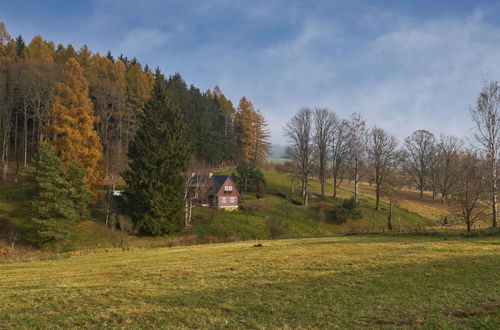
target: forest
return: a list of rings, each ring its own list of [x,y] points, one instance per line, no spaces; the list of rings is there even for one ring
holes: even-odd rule
[[[245,162],[258,164],[264,161],[270,150],[269,133],[266,120],[260,111],[244,96],[235,107],[218,86],[206,91],[187,84],[179,73],[166,76],[134,58],[130,59],[123,55],[115,56],[110,52],[105,55],[93,52],[86,46],[76,49],[71,45],[56,44],[37,35],[29,43],[20,35],[15,38],[11,37],[4,23],[0,23],[0,154],[1,180],[5,183],[23,181],[26,176],[36,192],[33,204],[33,222],[38,224],[38,230],[42,243],[64,237],[64,224],[76,221],[89,212],[89,206],[103,197],[112,186],[124,184],[122,175],[129,186],[136,184],[137,191],[126,196],[130,199],[141,196],[149,200],[145,209],[153,210],[154,196],[145,196],[145,181],[149,180],[149,194],[159,193],[158,199],[170,206],[182,204],[182,181],[191,163],[201,164],[205,167],[218,167]],[[143,231],[148,234],[168,232],[180,226],[169,224],[160,232],[150,228]],[[130,210],[135,223],[143,223],[147,213],[144,209],[144,215]],[[162,220],[174,223],[182,221],[182,206],[175,217]],[[156,176],[147,172],[147,166],[153,166]],[[162,166],[170,170],[168,174],[161,170]],[[179,162],[171,162],[178,156]]]

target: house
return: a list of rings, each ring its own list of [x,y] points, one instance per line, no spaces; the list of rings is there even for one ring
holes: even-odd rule
[[[212,175],[211,172],[208,176],[200,175],[196,175],[194,172],[189,183],[189,196],[195,200],[195,204],[205,206],[209,206],[228,211],[237,210],[239,206],[239,199],[240,193],[231,176],[225,175]]]

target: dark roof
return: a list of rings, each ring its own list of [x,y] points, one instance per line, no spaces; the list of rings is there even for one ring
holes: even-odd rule
[[[230,176],[226,175],[213,175],[212,177],[214,184],[214,186],[210,194],[215,195],[220,189],[220,188],[224,183]]]

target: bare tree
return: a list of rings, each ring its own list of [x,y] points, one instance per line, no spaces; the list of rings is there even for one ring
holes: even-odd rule
[[[394,165],[396,158],[397,141],[395,136],[391,135],[382,129],[375,126],[369,133],[367,137],[367,143],[366,141],[367,149],[368,161],[374,171],[375,186],[376,194],[376,209],[380,211],[380,200],[382,191],[382,187],[389,172],[390,168]]]
[[[331,139],[332,170],[333,180],[333,198],[337,197],[337,192],[338,186],[340,186],[342,182],[344,173],[348,164],[349,150],[349,122],[346,120],[336,120],[332,128]]]
[[[433,134],[425,130],[417,130],[410,136],[405,139],[404,147],[405,149],[404,154],[405,162],[404,167],[415,183],[420,192],[420,199],[422,200],[424,191],[429,173],[429,166],[434,148],[435,139]]]
[[[185,213],[185,227],[191,226],[192,212],[196,202],[199,198],[200,191],[205,188],[210,178],[210,171],[206,165],[194,159],[192,159],[186,174],[186,179],[184,189]]]
[[[472,117],[476,127],[476,132],[475,137],[480,147],[487,154],[487,165],[489,169],[489,175],[490,195],[492,210],[492,227],[496,228],[498,223],[497,218],[497,167],[498,155],[500,147],[500,87],[497,81],[486,82],[478,98],[476,107],[470,109]]]
[[[328,162],[328,153],[331,141],[331,136],[334,125],[336,121],[336,117],[334,113],[325,108],[316,108],[313,113],[314,123],[314,138],[313,136],[315,157],[317,162],[318,176],[321,187],[321,196],[325,197],[325,185]]]
[[[4,22],[0,22],[0,45],[3,45],[5,41],[6,42],[7,42],[12,39],[8,32],[6,26]]]
[[[290,155],[296,164],[299,170],[299,174],[302,182],[302,192],[304,199],[304,206],[308,206],[308,193],[309,179],[314,167],[313,157],[312,134],[312,129],[311,110],[308,108],[301,108],[298,112],[287,124],[284,135],[288,137],[290,143],[289,150]]]
[[[0,68],[0,157],[1,177],[3,181],[7,180],[8,168],[8,156],[10,137],[12,122],[13,106],[14,98],[12,85],[8,68]]]
[[[348,141],[350,159],[353,172],[354,188],[354,198],[356,202],[358,201],[360,176],[361,172],[361,166],[363,159],[365,155],[366,148],[365,144],[366,126],[365,121],[359,113],[353,113],[350,120],[349,125],[349,143]]]
[[[484,213],[484,209],[481,204],[481,199],[486,191],[485,186],[485,182],[484,167],[481,160],[478,158],[477,154],[471,151],[467,151],[461,155],[459,165],[460,171],[460,175],[455,189],[453,198],[458,210],[458,214],[467,227],[467,231],[470,232],[471,228],[474,224]]]
[[[459,160],[459,153],[463,145],[463,141],[456,137],[452,136],[440,135],[440,141],[437,146],[437,152],[439,153],[440,163],[437,183],[444,204],[446,205],[448,196],[456,183],[460,174],[458,170]]]

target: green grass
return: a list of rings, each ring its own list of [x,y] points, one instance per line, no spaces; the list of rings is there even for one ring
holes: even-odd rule
[[[151,327],[174,328],[363,328],[372,327],[475,328],[494,329],[500,327],[500,293],[498,289],[500,278],[500,245],[497,237],[470,238],[431,236],[358,235],[317,238],[262,241],[263,247],[256,248],[249,242],[169,248],[138,249],[26,263],[0,264],[0,323],[2,328],[50,328],[87,327],[95,328],[114,327],[137,328]]]
[[[327,208],[332,208],[342,201],[328,197],[323,200],[313,197],[319,194],[319,183],[315,180],[311,180],[311,190],[312,196],[309,209],[295,204],[283,197],[290,194],[290,176],[273,171],[264,171],[267,182],[267,190],[266,199],[273,203],[272,207],[257,211],[241,210],[233,212],[223,212],[201,207],[194,210],[193,227],[179,235],[187,236],[196,235],[197,242],[249,239],[265,239],[272,238],[268,222],[270,218],[279,219],[286,227],[282,236],[291,237],[303,237],[322,236],[338,233],[354,232],[361,233],[384,231],[387,226],[388,206],[383,202],[381,211],[376,211],[373,198],[366,194],[360,200],[363,218],[342,224],[338,224],[329,219]],[[31,195],[25,186],[0,186],[0,218],[8,219],[21,234],[22,242],[27,245],[36,246],[36,239],[29,220]],[[45,248],[58,251],[69,251],[83,249],[96,249],[109,247],[111,243],[102,219],[91,219],[75,226],[70,239]],[[412,212],[395,207],[393,225],[396,231],[411,231],[421,228],[435,225],[434,221]],[[127,241],[130,246],[163,246],[168,245],[166,241],[175,237],[146,238],[134,236]],[[292,199],[301,203],[299,182],[295,182],[295,194]],[[255,193],[248,193],[242,200],[242,205],[255,199]],[[350,191],[340,190],[341,196],[350,196]],[[225,174],[231,173],[230,168]]]

